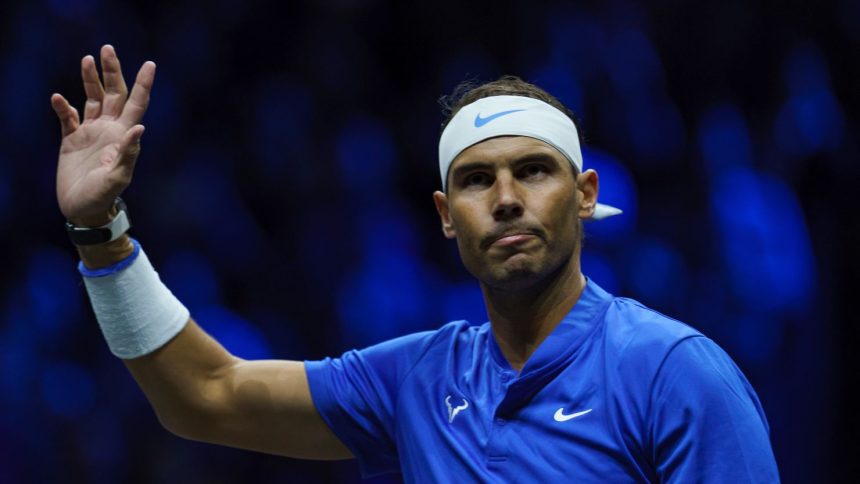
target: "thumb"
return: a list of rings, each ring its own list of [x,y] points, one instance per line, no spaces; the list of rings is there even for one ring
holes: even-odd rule
[[[124,134],[120,142],[118,149],[118,153],[116,167],[120,167],[124,165],[131,168],[134,164],[140,151],[140,140],[145,130],[143,125],[138,124],[128,129]]]

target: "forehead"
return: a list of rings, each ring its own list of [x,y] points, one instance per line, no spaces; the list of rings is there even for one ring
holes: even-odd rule
[[[537,156],[553,158],[558,163],[570,164],[560,152],[550,145],[538,139],[524,136],[501,136],[499,137],[491,138],[475,144],[462,151],[453,161],[449,170],[450,174],[457,166],[475,162],[504,164],[513,162],[523,158]]]

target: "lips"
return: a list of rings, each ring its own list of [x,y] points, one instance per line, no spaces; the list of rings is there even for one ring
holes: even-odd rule
[[[526,243],[540,236],[535,230],[523,229],[510,229],[493,234],[484,239],[483,247],[486,249],[492,246],[501,247],[510,247]]]
[[[528,234],[518,233],[503,236],[494,241],[490,246],[504,247],[518,245],[527,242],[536,237],[534,234]]]

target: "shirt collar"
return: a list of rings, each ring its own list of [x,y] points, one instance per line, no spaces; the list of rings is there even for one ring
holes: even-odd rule
[[[590,279],[586,277],[586,284],[579,298],[573,307],[552,332],[539,346],[526,363],[521,373],[511,384],[509,391],[513,406],[519,400],[527,399],[550,381],[573,360],[585,341],[599,325],[601,317],[614,297]],[[503,355],[491,331],[487,339],[491,356],[501,368],[510,371],[511,367]]]

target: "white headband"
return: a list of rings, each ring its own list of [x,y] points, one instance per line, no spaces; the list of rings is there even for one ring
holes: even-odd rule
[[[583,172],[583,163],[577,130],[571,119],[556,108],[542,101],[530,97],[502,95],[483,98],[461,108],[448,124],[441,135],[439,146],[439,161],[443,190],[445,190],[449,168],[455,158],[465,149],[475,144],[490,138],[508,135],[526,136],[545,142],[559,151],[576,169],[578,174]],[[621,213],[620,209],[597,203],[592,219],[600,219]]]

